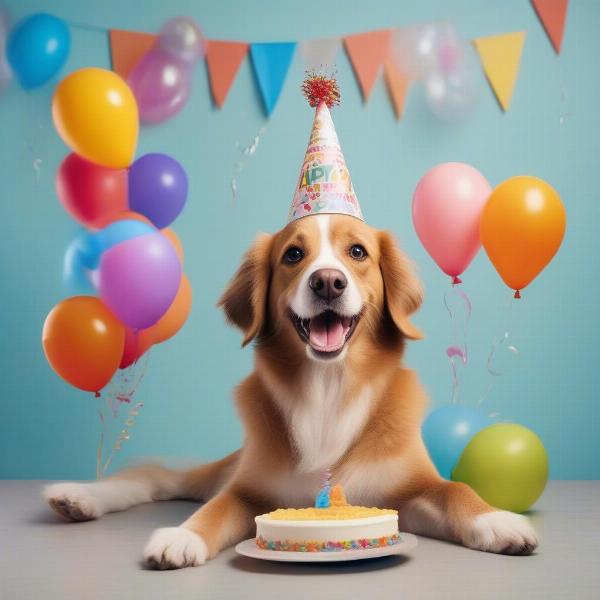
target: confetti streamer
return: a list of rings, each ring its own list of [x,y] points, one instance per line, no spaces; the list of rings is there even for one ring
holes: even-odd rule
[[[234,162],[232,178],[230,184],[233,203],[235,204],[237,200],[238,190],[238,177],[242,171],[249,157],[252,157],[258,149],[259,144],[267,129],[266,125],[259,129],[259,130],[248,145],[242,148],[240,142],[236,142],[236,149],[240,151],[242,158]]]

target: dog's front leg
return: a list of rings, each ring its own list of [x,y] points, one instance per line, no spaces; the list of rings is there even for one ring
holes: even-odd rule
[[[485,502],[466,484],[446,481],[441,479],[423,486],[419,492],[398,502],[400,530],[408,531],[430,537],[452,541],[474,549],[502,554],[523,555],[531,554],[539,543],[535,532],[525,517],[508,511],[496,510]]]
[[[144,551],[144,561],[147,567],[160,570],[202,565],[208,558],[212,558],[221,550],[249,536],[253,530],[254,519],[260,508],[234,490],[225,489],[198,510],[188,519],[178,527],[162,528],[155,530]]]

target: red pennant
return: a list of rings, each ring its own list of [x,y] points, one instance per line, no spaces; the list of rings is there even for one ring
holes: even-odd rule
[[[568,0],[530,0],[557,54],[560,53],[568,6]]]
[[[395,114],[397,119],[401,119],[403,112],[405,99],[410,85],[410,80],[401,73],[394,64],[392,59],[387,59],[384,64],[384,74],[391,101],[393,105]]]
[[[157,40],[157,36],[152,34],[122,30],[110,29],[109,34],[111,50],[112,69],[125,80],[144,55],[150,50]]]
[[[391,30],[379,30],[377,31],[351,35],[344,38],[344,43],[346,51],[352,64],[353,68],[361,89],[364,100],[367,101],[379,73],[381,67],[389,53]]]
[[[210,40],[207,43],[207,52],[206,57],[210,86],[214,102],[219,108],[223,106],[227,95],[242,62],[248,51],[248,43]]]

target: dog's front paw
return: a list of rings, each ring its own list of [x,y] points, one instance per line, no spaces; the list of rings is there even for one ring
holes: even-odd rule
[[[75,483],[56,483],[45,487],[43,494],[52,509],[62,517],[67,520],[72,521],[84,521],[96,519],[103,515],[104,511],[99,500],[92,495],[89,491],[89,484]]]
[[[154,531],[144,551],[144,563],[148,568],[161,570],[174,569],[193,566],[201,566],[207,559],[207,548],[203,538],[190,530],[183,527],[171,527],[169,528],[161,528]]]
[[[463,535],[463,544],[471,548],[489,552],[514,555],[530,555],[538,545],[537,535],[525,517],[508,511],[494,511],[480,515],[471,521]]]

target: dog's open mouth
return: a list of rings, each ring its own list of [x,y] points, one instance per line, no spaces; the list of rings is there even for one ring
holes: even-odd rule
[[[353,333],[361,315],[356,315],[349,317],[340,315],[334,311],[328,310],[311,318],[302,318],[292,312],[291,317],[299,336],[305,343],[309,344],[311,348],[319,357],[332,358],[340,354]]]

